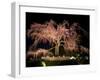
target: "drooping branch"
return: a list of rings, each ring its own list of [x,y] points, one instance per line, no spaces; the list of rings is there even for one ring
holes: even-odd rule
[[[78,51],[78,47],[80,42],[80,36],[82,36],[78,33],[77,32],[78,28],[80,28],[79,25],[80,24],[74,23],[71,25],[69,25],[68,21],[66,21],[64,20],[62,24],[60,24],[62,23],[58,24],[52,20],[50,20],[50,21],[43,24],[36,23],[31,25],[31,26],[27,33],[28,37],[32,37],[31,38],[33,41],[33,45],[32,43],[31,48],[34,47],[32,48],[36,48],[36,46],[37,46],[39,42],[45,43],[49,42],[50,44],[54,44],[56,45],[51,47],[55,47],[55,55],[59,55],[59,46],[61,46],[61,42],[65,43],[64,44],[63,46],[65,50],[69,50],[71,51],[75,50],[73,51]],[[57,27],[56,29],[54,25],[58,26]],[[87,53],[86,49],[82,49],[85,50]]]

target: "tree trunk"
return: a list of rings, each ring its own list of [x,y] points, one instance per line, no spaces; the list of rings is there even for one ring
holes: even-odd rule
[[[58,56],[59,54],[59,48],[58,44],[55,48],[55,55]]]

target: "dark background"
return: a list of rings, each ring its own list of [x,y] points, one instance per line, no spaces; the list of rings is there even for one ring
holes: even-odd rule
[[[85,47],[89,48],[89,25],[90,27],[89,23],[90,25],[89,21],[90,23],[90,19],[89,15],[84,15],[76,14],[78,15],[74,14],[60,14],[56,13],[58,14],[54,13],[56,14],[50,13],[38,13],[26,12],[26,32],[30,27],[30,25],[35,22],[38,23],[42,23],[40,24],[47,22],[45,21],[50,21],[50,19],[54,20],[57,24],[61,23],[65,20],[67,20],[68,21],[70,25],[75,22],[79,23],[82,28],[87,32],[83,34],[81,40],[81,45],[85,46]],[[32,42],[30,38],[29,40],[26,36],[26,50],[27,48],[26,52],[28,50],[28,46],[32,44]],[[85,34],[87,35],[84,35]]]
[[[36,13],[26,12],[26,29],[31,27],[30,26],[30,25],[35,22],[39,23],[43,23],[50,20],[51,19],[55,21],[57,23],[62,23],[64,19],[65,20],[66,20],[71,24],[74,22],[78,22],[82,28],[83,28],[87,31],[89,32],[89,15],[83,15],[77,14],[79,15],[73,14],[60,14],[46,13]]]

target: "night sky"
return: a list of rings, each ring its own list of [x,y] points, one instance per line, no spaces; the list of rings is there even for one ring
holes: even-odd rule
[[[53,14],[49,13],[51,14],[47,13],[36,13],[26,12],[26,28],[30,28],[30,25],[35,22],[39,23],[43,23],[47,21],[50,21],[51,18],[53,20],[57,23],[62,23],[64,19],[65,20],[66,20],[71,24],[74,22],[78,22],[82,28],[83,28],[87,31],[89,32],[89,15],[83,15],[69,14],[55,14],[51,13]]]

